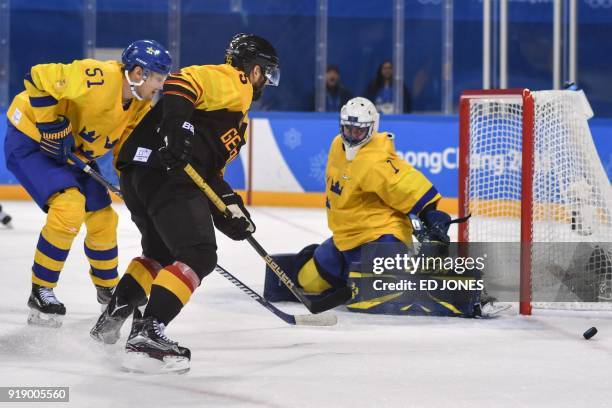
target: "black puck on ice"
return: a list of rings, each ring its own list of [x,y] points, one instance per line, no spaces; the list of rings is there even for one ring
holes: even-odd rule
[[[592,327],[583,333],[584,338],[588,340],[589,339],[593,337],[598,332],[596,328],[594,327]]]

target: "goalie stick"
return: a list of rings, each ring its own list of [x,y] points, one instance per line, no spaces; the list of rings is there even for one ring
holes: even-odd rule
[[[254,291],[225,269],[219,265],[214,268],[218,273],[227,279],[249,296],[278,317],[287,323],[293,325],[324,326],[334,326],[337,322],[337,317],[332,313],[301,315],[294,315],[288,314],[278,309],[267,300]]]
[[[251,234],[247,239],[249,243],[283,283],[310,312],[315,314],[328,310],[345,303],[352,298],[352,290],[348,287],[344,287],[325,297],[315,300],[308,299],[304,293],[291,279],[256,240]],[[232,217],[232,214],[225,204],[190,164],[186,164],[184,170],[188,175],[218,209],[227,217]]]

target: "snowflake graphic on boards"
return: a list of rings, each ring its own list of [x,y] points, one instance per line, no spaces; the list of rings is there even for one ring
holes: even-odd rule
[[[310,172],[309,176],[320,182],[324,185],[325,183],[325,174],[327,159],[327,154],[325,150],[321,150],[318,154],[314,155],[309,158],[310,166]]]
[[[301,145],[302,134],[296,129],[292,127],[288,131],[284,132],[283,137],[283,141],[284,145],[288,147],[292,150]]]

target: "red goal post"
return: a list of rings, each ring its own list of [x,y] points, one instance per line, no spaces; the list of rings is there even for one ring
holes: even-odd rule
[[[520,271],[519,297],[521,314],[531,314],[534,287],[541,289],[548,283],[549,276],[533,276],[534,262],[542,264],[555,254],[542,254],[542,248],[534,257],[536,242],[592,242],[600,239],[604,242],[612,242],[612,224],[609,212],[611,203],[610,184],[594,147],[587,121],[593,114],[583,93],[572,91],[543,91],[533,92],[527,89],[464,90],[460,99],[459,190],[459,217],[472,214],[470,221],[459,225],[459,242],[520,242],[520,255],[511,261]],[[589,214],[580,218],[580,224],[576,223],[577,214]],[[591,284],[594,288],[601,280]]]

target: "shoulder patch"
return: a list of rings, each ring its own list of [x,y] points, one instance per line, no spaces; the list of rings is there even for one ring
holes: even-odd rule
[[[390,132],[386,132],[387,138],[391,140],[394,140],[395,139],[395,135],[394,134]]]

